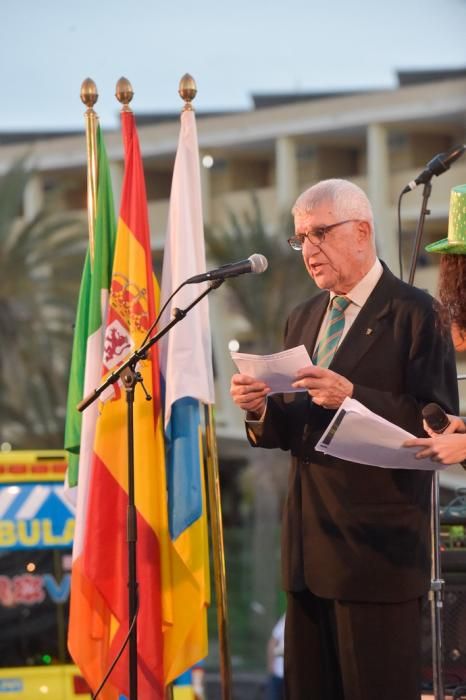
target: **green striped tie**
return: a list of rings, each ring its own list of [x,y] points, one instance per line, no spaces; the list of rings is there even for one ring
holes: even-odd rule
[[[345,319],[344,312],[351,302],[351,300],[343,296],[335,296],[332,301],[332,306],[325,331],[321,338],[314,354],[313,360],[314,364],[324,367],[329,367],[337,348],[343,332]]]

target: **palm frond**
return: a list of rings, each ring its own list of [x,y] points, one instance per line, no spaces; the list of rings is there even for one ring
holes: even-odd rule
[[[24,189],[33,173],[27,171],[24,160],[18,163],[0,179],[0,347],[0,422],[3,440],[15,441],[14,447],[34,446],[34,439],[40,445],[51,447],[61,444],[67,385],[67,375],[76,302],[87,240],[87,221],[82,215],[41,212],[29,222],[20,217]]]

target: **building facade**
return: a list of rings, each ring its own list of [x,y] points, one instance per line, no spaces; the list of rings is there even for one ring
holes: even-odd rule
[[[228,227],[228,212],[244,212],[251,208],[251,191],[257,196],[266,225],[274,228],[300,191],[318,180],[330,177],[345,177],[357,183],[368,193],[374,208],[378,252],[394,272],[398,274],[397,200],[402,188],[414,178],[434,155],[466,141],[466,77],[402,86],[392,90],[329,96],[287,96],[290,101],[274,105],[272,100],[257,100],[258,108],[246,112],[198,117],[198,135],[201,152],[204,223],[217,228]],[[86,152],[84,135],[25,135],[15,134],[14,143],[4,134],[0,148],[0,174],[25,153],[35,174],[24,195],[23,216],[30,218],[45,205],[56,210],[86,210]],[[140,120],[139,132],[145,168],[153,249],[161,255],[164,243],[172,172],[179,131],[179,119],[161,120],[146,116]],[[237,327],[232,320],[225,322],[225,315],[214,300],[212,306],[219,337],[214,339],[219,380],[217,389],[219,422],[225,433],[236,434],[240,429],[238,415],[229,403],[227,375],[232,371],[225,343]],[[434,178],[422,246],[446,235],[450,189],[466,182],[466,156],[439,178]],[[422,191],[420,187],[402,199],[404,279],[408,278],[412,245],[420,209]],[[120,190],[122,171],[122,148],[119,130],[105,133],[116,195]],[[414,283],[435,293],[438,259],[421,253]]]

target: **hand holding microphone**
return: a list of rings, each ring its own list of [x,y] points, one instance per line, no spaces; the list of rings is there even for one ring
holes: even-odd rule
[[[425,429],[432,436],[428,438],[414,438],[406,441],[403,446],[407,447],[418,446],[423,448],[415,455],[418,459],[429,457],[438,462],[447,465],[459,463],[466,469],[466,425],[460,417],[447,415],[438,404],[430,403],[424,407],[422,411]]]
[[[466,433],[466,426],[462,418],[448,414],[436,403],[428,403],[422,411],[424,422],[424,429],[432,438],[439,434]]]

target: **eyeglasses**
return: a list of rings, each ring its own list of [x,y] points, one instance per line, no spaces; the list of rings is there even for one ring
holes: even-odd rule
[[[313,245],[319,248],[323,245],[326,234],[336,227],[343,225],[347,223],[361,221],[358,219],[349,219],[351,220],[346,220],[329,225],[320,227],[305,233],[298,234],[288,239],[288,243],[293,250],[300,251],[302,250],[306,239]]]

